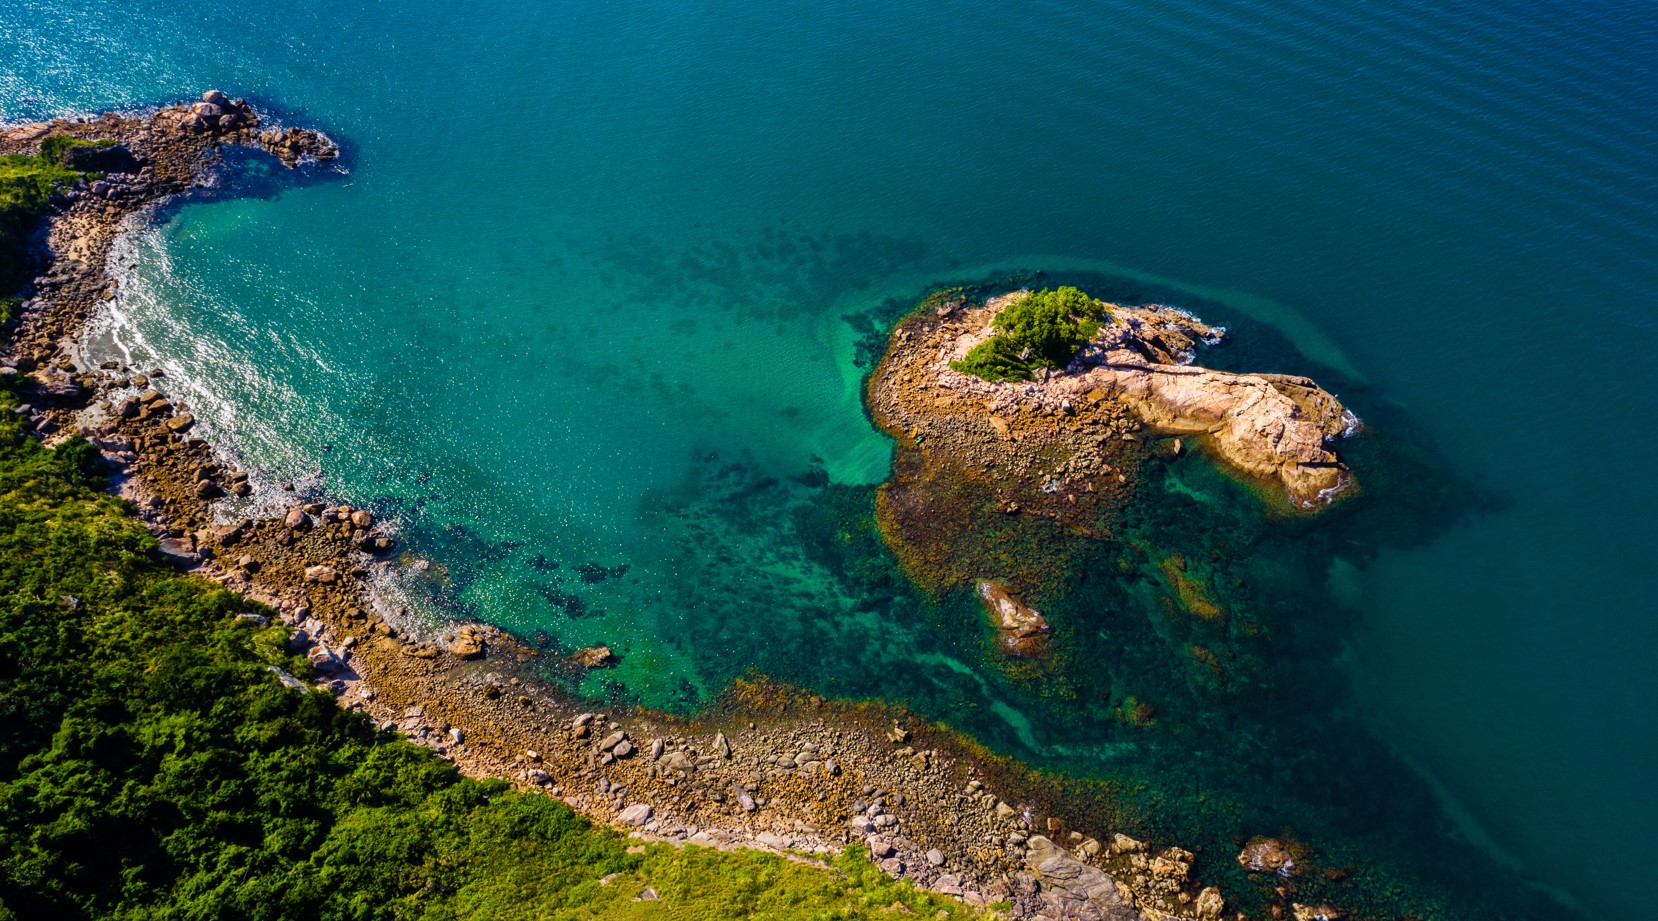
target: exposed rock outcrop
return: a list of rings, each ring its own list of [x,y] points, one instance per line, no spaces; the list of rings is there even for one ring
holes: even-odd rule
[[[952,369],[949,365],[994,333],[989,324],[997,312],[1026,294],[1018,291],[993,300],[966,318],[966,329],[942,344],[928,365],[944,389],[985,400],[999,416],[1010,406],[1033,404],[1070,416],[1079,403],[1113,401],[1131,410],[1142,424],[1163,435],[1209,435],[1218,455],[1229,464],[1251,475],[1277,478],[1297,505],[1311,509],[1345,487],[1350,475],[1331,446],[1357,428],[1357,419],[1333,397],[1307,378],[1273,374],[1235,374],[1191,365],[1199,346],[1221,342],[1226,332],[1182,311],[1157,305],[1134,307],[1108,305],[1110,318],[1069,367],[1034,383],[990,383]]]
[[[980,580],[976,587],[979,595],[998,630],[998,646],[1008,654],[1028,657],[1040,655],[1046,648],[1046,640],[1051,631],[1050,625],[1040,613],[1016,599],[1004,584],[989,580]]]
[[[1027,841],[1026,862],[1037,878],[1041,900],[1061,917],[1085,921],[1136,921],[1142,917],[1125,899],[1114,880],[1102,870],[1078,859],[1046,837],[1037,834]]]

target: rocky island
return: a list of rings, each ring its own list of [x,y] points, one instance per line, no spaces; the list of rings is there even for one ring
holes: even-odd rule
[[[898,441],[895,473],[878,500],[884,534],[916,582],[939,592],[972,578],[1010,653],[1030,656],[1047,628],[1040,616],[1014,596],[1035,590],[1053,569],[994,549],[1000,542],[974,539],[999,515],[1049,520],[1071,534],[1110,538],[1114,512],[1135,495],[1137,469],[1146,452],[1179,453],[1191,445],[1206,448],[1218,463],[1255,483],[1268,484],[1299,511],[1316,514],[1353,481],[1334,446],[1359,428],[1357,419],[1333,396],[1302,376],[1218,372],[1193,363],[1200,348],[1221,343],[1226,334],[1184,311],[1156,304],[1132,307],[1098,301],[1072,287],[1052,291],[1014,290],[974,301],[962,290],[940,292],[898,324],[867,386],[874,421]],[[1063,538],[1049,540],[1052,553],[1063,554]]]

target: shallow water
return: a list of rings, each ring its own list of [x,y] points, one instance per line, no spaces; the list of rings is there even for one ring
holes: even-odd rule
[[[211,434],[258,468],[397,514],[450,577],[431,603],[507,625],[560,648],[608,642],[623,659],[584,691],[689,707],[752,667],[837,694],[900,696],[1021,757],[1114,777],[1152,777],[1170,825],[1225,838],[1215,818],[1168,791],[1231,797],[1254,824],[1347,825],[1361,849],[1432,824],[1398,766],[1365,743],[1364,726],[1435,780],[1480,838],[1600,916],[1637,911],[1633,881],[1656,859],[1647,779],[1658,766],[1648,528],[1658,491],[1643,474],[1654,398],[1654,141],[1658,30],[1646,4],[1034,4],[608,6],[246,4],[211,19],[170,5],[0,0],[0,120],[166,101],[218,85],[330,130],[347,145],[346,175],[235,178],[236,196],[186,206],[136,240],[111,334],[144,365],[159,364]],[[1213,570],[1258,587],[1242,600],[1269,639],[1241,651],[1275,682],[1243,697],[1204,690],[1171,656],[1187,639],[1160,619],[1156,573],[1093,579],[1053,603],[1078,638],[1066,698],[988,664],[970,605],[920,603],[856,524],[891,455],[860,409],[858,347],[889,297],[915,298],[931,280],[980,278],[1016,266],[1173,281],[1175,298],[1240,334],[1215,360],[1240,367],[1317,373],[1374,426],[1378,470],[1422,470],[1421,478],[1306,533],[1261,519],[1249,499],[1195,461],[1152,469],[1141,541],[1156,550],[1234,532]],[[1108,712],[1131,692],[1163,708],[1159,728],[1131,733]],[[1314,746],[1283,703],[1320,690]],[[1102,548],[1084,571],[1113,572],[1115,548]]]

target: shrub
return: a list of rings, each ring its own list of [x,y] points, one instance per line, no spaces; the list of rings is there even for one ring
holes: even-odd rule
[[[1103,303],[1095,300],[1076,288],[1067,286],[1052,290],[1045,289],[1028,295],[1000,311],[992,322],[996,334],[970,351],[963,359],[952,363],[953,369],[991,381],[1029,381],[1042,369],[1059,369],[1069,365],[1080,348],[1100,329],[1100,322],[1108,317]]]

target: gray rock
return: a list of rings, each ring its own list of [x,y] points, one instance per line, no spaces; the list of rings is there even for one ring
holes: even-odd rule
[[[640,826],[649,821],[653,814],[653,808],[647,804],[639,803],[628,807],[621,812],[618,819],[625,823]]]
[[[714,742],[714,747],[721,757],[729,759],[731,756],[731,748],[728,740],[722,731],[716,734]]]
[[[1078,860],[1045,836],[1031,836],[1025,861],[1040,880],[1042,900],[1062,915],[1076,918],[1080,921],[1139,921],[1140,915],[1124,899],[1115,882],[1103,871]]]
[[[662,739],[654,739],[651,745],[650,754],[651,760],[658,760],[662,755],[666,746]]]
[[[895,850],[892,844],[884,839],[871,837],[867,842],[872,859],[880,860],[894,856]]]
[[[203,93],[202,98],[202,102],[218,107],[221,111],[231,107],[231,100],[226,94],[217,89],[211,89]]]
[[[929,850],[926,854],[926,858],[930,864],[936,867],[944,865],[945,859],[944,854],[937,848]]]
[[[746,792],[739,792],[737,797],[739,804],[744,811],[753,812],[757,809],[757,805],[754,799]]]
[[[284,670],[274,666],[267,666],[267,671],[276,675],[280,683],[288,688],[301,690],[306,689],[307,685],[303,682]]]
[[[193,544],[185,538],[167,538],[160,541],[159,551],[171,561],[188,565],[194,565],[200,562],[201,558],[194,550]]]

